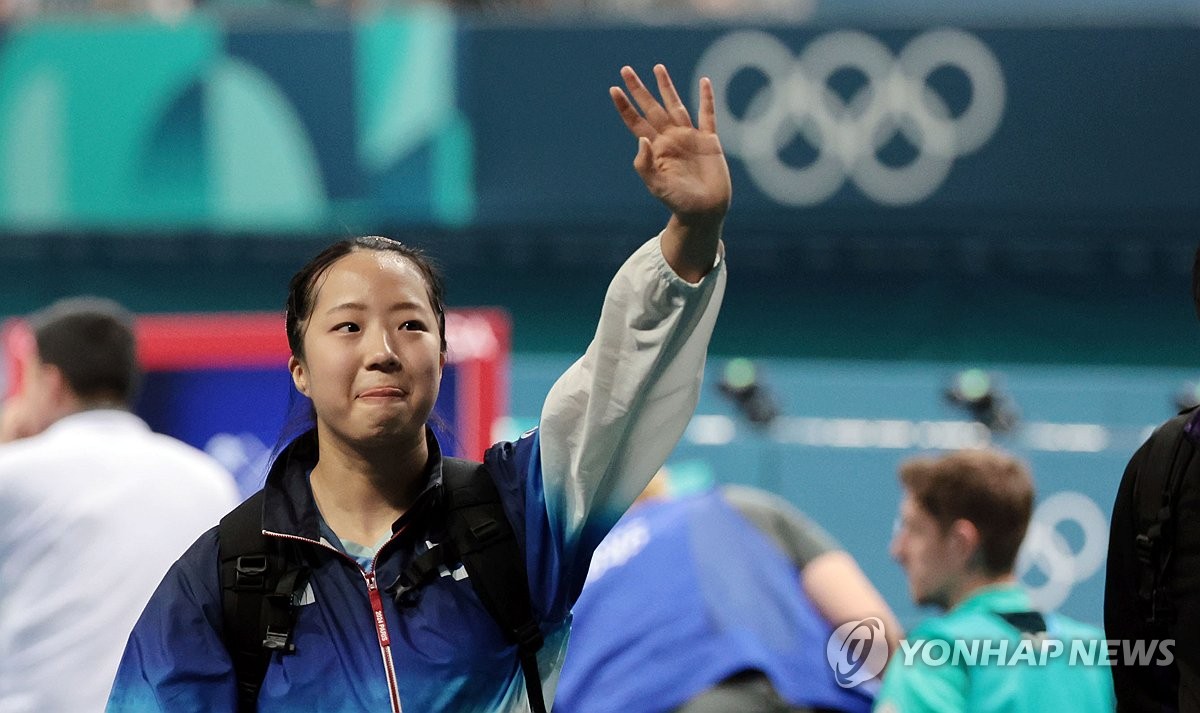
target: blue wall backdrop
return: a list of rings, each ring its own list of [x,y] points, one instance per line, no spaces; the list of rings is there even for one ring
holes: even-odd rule
[[[760,383],[772,392],[782,414],[769,429],[761,430],[746,422],[716,387],[727,361],[711,359],[697,414],[670,462],[689,483],[711,481],[751,484],[778,492],[821,524],[854,555],[909,628],[924,614],[910,603],[902,570],[886,553],[901,494],[895,472],[900,461],[923,452],[989,443],[1013,452],[1030,463],[1038,487],[1037,508],[1020,563],[1019,571],[1040,605],[1100,624],[1109,517],[1118,482],[1129,458],[1154,426],[1174,414],[1174,397],[1200,370],[1114,367],[1055,367],[995,364],[848,362],[768,360],[758,362]],[[1006,435],[994,435],[944,398],[943,391],[961,369],[985,366],[1020,413],[1018,428]],[[555,375],[571,362],[570,356],[545,356],[514,359],[512,431],[531,424]]]

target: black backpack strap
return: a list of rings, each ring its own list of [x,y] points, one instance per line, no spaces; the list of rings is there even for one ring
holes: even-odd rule
[[[1195,424],[1190,424],[1200,413],[1194,409],[1182,413],[1163,424],[1149,440],[1147,458],[1137,474],[1133,492],[1136,517],[1135,551],[1138,563],[1137,592],[1142,618],[1151,625],[1170,624],[1174,613],[1165,586],[1165,574],[1171,562],[1174,544],[1174,511],[1182,485],[1188,472],[1195,464],[1196,445]]]
[[[274,652],[291,653],[296,649],[290,638],[296,615],[295,594],[305,589],[310,571],[302,564],[290,562],[278,543],[270,540],[262,534],[263,492],[259,491],[221,519],[219,527],[219,549],[224,631],[224,641],[232,660],[238,684],[238,711],[253,713],[257,708],[258,693]]]
[[[476,594],[502,630],[509,642],[516,645],[531,709],[535,713],[547,713],[537,663],[537,654],[544,642],[540,625],[533,612],[524,557],[491,475],[483,464],[446,457],[442,468],[449,540],[465,568]]]
[[[407,607],[415,606],[418,602],[420,588],[436,579],[442,566],[449,568],[455,566],[460,562],[452,542],[447,541],[432,547],[409,563],[393,583],[384,590],[393,597],[397,605]]]

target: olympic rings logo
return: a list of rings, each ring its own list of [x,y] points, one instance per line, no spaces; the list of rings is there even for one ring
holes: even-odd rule
[[[831,197],[849,178],[871,199],[886,205],[909,205],[927,198],[944,182],[955,158],[976,151],[992,137],[1003,115],[1006,88],[1000,66],[991,51],[977,38],[960,30],[938,29],[917,36],[896,56],[877,39],[858,31],[839,31],[822,35],[809,44],[798,58],[776,37],[761,31],[740,31],[723,36],[707,49],[697,65],[697,77],[710,76],[718,102],[723,146],[728,154],[741,159],[757,187],[774,201],[792,207],[815,205]],[[927,82],[932,72],[946,66],[960,69],[971,83],[971,102],[957,117]],[[728,88],[737,74],[749,69],[766,77],[765,86],[754,94],[740,118],[730,109]],[[916,149],[916,156],[908,164],[893,166],[879,160],[878,151],[899,135]],[[846,101],[828,85],[833,74],[846,69],[859,71],[867,78],[864,86]],[[799,135],[817,152],[815,160],[799,168],[784,162],[779,153]]]
[[[1099,571],[1106,559],[1108,538],[1108,522],[1106,516],[1092,499],[1078,492],[1063,491],[1046,498],[1037,508],[1032,518],[1018,558],[1017,573],[1029,593],[1035,608],[1047,611],[1057,609],[1065,602],[1075,585],[1091,577]],[[1082,541],[1078,550],[1074,549],[1064,536],[1059,527],[1065,523],[1071,523],[1081,534]],[[1040,583],[1030,584],[1028,576],[1035,568],[1042,574]]]

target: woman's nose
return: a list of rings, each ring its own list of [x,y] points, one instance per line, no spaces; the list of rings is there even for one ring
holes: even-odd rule
[[[393,335],[385,330],[381,335],[374,340],[374,349],[369,358],[368,368],[394,369],[398,367],[400,363],[393,339]]]

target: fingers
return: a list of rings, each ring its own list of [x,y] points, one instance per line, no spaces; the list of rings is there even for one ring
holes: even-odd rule
[[[619,114],[626,125],[635,136],[653,138],[657,133],[653,127],[644,119],[621,89],[615,86],[610,88],[610,96]]]
[[[692,127],[690,116],[675,87],[665,66],[657,63],[654,68],[660,94],[666,109],[672,120],[676,125]]]
[[[708,77],[702,77],[700,81],[700,98],[699,121],[698,128],[702,131],[710,133],[716,133],[716,118],[714,93],[711,81]]]
[[[648,138],[640,137],[638,143],[638,150],[633,163],[635,170],[641,176],[645,179],[650,175],[653,164],[653,150],[651,142]]]
[[[654,70],[662,103],[660,103],[643,83],[635,71],[629,66],[622,67],[621,74],[628,89],[628,95],[618,87],[610,87],[610,96],[627,127],[637,136],[653,137],[672,126],[693,127],[691,117],[664,65],[656,64]],[[716,133],[716,117],[714,91],[710,78],[704,77],[700,79],[700,100],[698,129],[708,133]]]
[[[654,97],[631,67],[626,66],[621,69],[621,75],[633,99],[640,108],[647,121],[658,131],[662,131],[674,123],[669,114]]]

